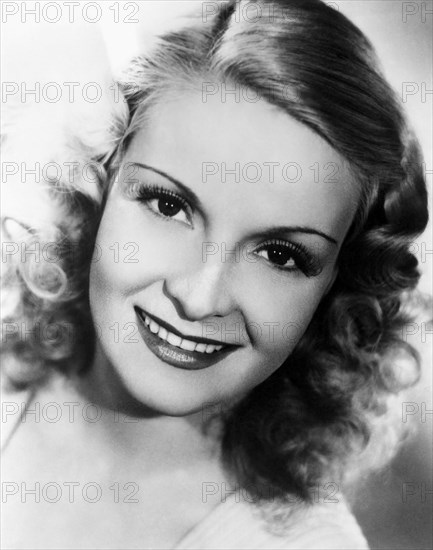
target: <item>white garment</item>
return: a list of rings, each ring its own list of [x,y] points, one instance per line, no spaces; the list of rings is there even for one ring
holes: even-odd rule
[[[236,495],[232,495],[219,505],[202,521],[191,530],[176,546],[176,550],[195,549],[209,550],[214,549],[251,549],[324,550],[368,550],[369,546],[356,520],[340,496],[338,503],[313,504],[312,506],[294,511],[285,522],[285,534],[280,536],[271,533],[260,513],[253,505],[241,499],[236,499]]]
[[[257,507],[243,498],[241,491],[230,495],[184,536],[174,549],[179,550],[253,549],[269,550],[273,549],[302,550],[368,550],[369,547],[356,520],[339,493],[337,502],[320,503],[307,507],[294,507],[284,521],[284,535],[278,535],[270,531],[269,525]],[[32,391],[13,393],[10,400],[5,395],[2,410],[1,448],[3,452],[21,423],[21,414],[25,415],[25,407],[32,399]]]

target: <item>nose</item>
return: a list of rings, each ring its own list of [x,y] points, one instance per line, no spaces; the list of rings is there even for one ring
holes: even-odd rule
[[[211,317],[225,317],[235,310],[235,300],[229,284],[231,278],[231,265],[213,258],[213,261],[205,262],[192,270],[166,278],[164,282],[164,291],[173,303],[180,318],[192,321],[201,321]]]

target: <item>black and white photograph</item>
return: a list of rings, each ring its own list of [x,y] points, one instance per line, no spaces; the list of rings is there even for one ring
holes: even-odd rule
[[[433,271],[432,204],[433,160],[433,0],[116,0],[1,1],[1,13],[1,512],[0,547],[7,550],[427,550],[433,548]]]

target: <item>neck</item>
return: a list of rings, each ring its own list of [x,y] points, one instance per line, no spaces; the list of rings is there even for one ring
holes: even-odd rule
[[[151,456],[159,466],[170,458],[178,468],[182,462],[189,465],[203,459],[208,460],[217,456],[219,448],[217,434],[207,429],[208,414],[201,411],[182,417],[167,416],[149,408],[129,394],[117,373],[101,349],[98,342],[92,364],[85,372],[76,375],[71,379],[74,390],[86,404],[91,403],[95,405],[96,410],[101,411],[101,419],[97,426],[90,427],[103,444],[108,446],[109,452],[115,450],[130,456],[131,450],[142,459]]]

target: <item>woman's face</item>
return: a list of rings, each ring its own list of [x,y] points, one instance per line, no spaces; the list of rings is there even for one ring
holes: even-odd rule
[[[244,99],[222,101],[219,95],[203,98],[200,93],[191,92],[161,103],[151,113],[147,125],[135,134],[109,195],[98,232],[90,280],[91,309],[98,336],[98,348],[131,396],[162,414],[186,415],[214,403],[231,403],[270,376],[290,354],[307,327],[323,295],[333,285],[339,248],[352,220],[360,196],[344,161],[323,139],[281,111],[263,101],[252,103]]]

